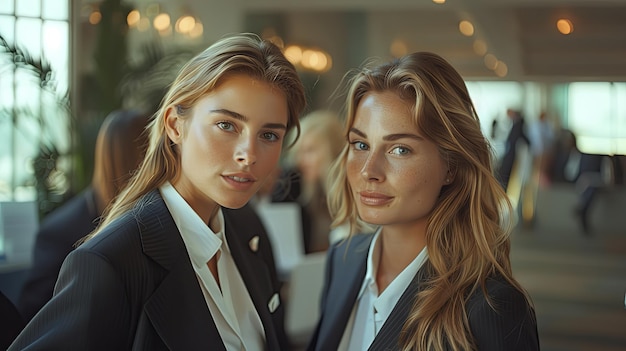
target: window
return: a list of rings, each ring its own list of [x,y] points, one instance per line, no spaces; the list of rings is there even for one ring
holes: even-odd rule
[[[41,199],[37,186],[42,186],[41,175],[48,170],[52,172],[48,180],[52,180],[55,184],[46,183],[47,187],[62,189],[69,164],[64,166],[63,158],[68,155],[71,145],[69,112],[66,99],[69,83],[69,0],[1,0],[0,5],[0,35],[4,40],[0,50],[0,201],[31,201]],[[39,72],[45,72],[50,69],[50,75],[41,77]],[[54,157],[54,151],[60,156]]]
[[[595,154],[620,155],[626,154],[626,83],[594,82],[578,82],[570,84],[568,91],[568,128],[576,135],[578,148],[583,152]]]

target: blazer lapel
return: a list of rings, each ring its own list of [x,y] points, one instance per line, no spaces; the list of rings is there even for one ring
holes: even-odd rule
[[[236,211],[224,210],[225,230],[232,256],[236,264],[263,325],[265,332],[267,346],[269,350],[277,350],[281,347],[270,309],[270,303],[275,307],[280,303],[277,291],[267,282],[271,280],[271,271],[266,262],[260,256],[259,246],[264,244],[258,240],[267,240],[267,236],[260,233],[261,223],[251,223],[245,218],[235,218]]]
[[[420,283],[427,279],[429,268],[429,264],[427,260],[419,270],[403,293],[377,335],[368,349],[370,351],[376,351],[399,350],[399,335],[411,309],[416,295],[420,289]]]
[[[321,319],[329,322],[320,324],[317,350],[336,350],[340,343],[357,298],[365,275],[368,251],[373,235],[356,235],[333,249],[331,266],[326,268],[330,270],[331,281],[326,283],[331,285],[323,303],[323,308]],[[346,252],[346,244],[348,252]]]
[[[226,350],[208,308],[182,239],[174,222],[158,190],[150,193],[143,199],[144,205],[137,215],[137,221],[140,227],[144,252],[167,271],[152,295],[147,301],[144,308],[151,323],[164,342],[170,349],[179,350],[189,350],[206,349],[209,345],[212,350]]]

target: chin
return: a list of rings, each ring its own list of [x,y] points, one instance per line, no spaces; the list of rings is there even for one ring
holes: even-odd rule
[[[360,219],[364,222],[371,225],[375,225],[378,226],[387,224],[387,221],[385,221],[379,216],[363,215],[359,214]]]
[[[230,209],[238,209],[244,207],[249,201],[251,197],[248,197],[244,199],[233,199],[231,198],[224,201],[219,202],[220,206]]]

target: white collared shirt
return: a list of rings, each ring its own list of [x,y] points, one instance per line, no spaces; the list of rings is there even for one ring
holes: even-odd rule
[[[359,293],[339,346],[338,351],[366,351],[370,346],[409,284],[427,259],[428,255],[426,246],[416,257],[387,287],[379,296],[376,277],[381,248],[379,242],[381,227],[375,234],[370,244],[367,261],[366,273]]]
[[[265,350],[265,338],[263,325],[236,265],[231,255],[224,231],[224,220],[221,207],[217,215],[219,232],[215,233],[209,227],[189,205],[168,181],[160,189],[161,194],[180,232],[204,295],[208,307],[224,344],[229,351],[240,350],[256,351]],[[207,264],[219,251],[217,267],[220,285],[218,285]]]

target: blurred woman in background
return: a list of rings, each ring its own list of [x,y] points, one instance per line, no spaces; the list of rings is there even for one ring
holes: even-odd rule
[[[94,157],[94,170],[91,184],[79,194],[44,218],[36,235],[32,264],[18,299],[18,306],[23,318],[28,322],[52,296],[54,288],[62,262],[74,248],[77,241],[92,232],[96,227],[105,209],[126,185],[143,158],[147,144],[147,135],[144,131],[150,118],[145,114],[132,110],[119,110],[111,113],[107,116],[100,127],[96,141]]]
[[[331,218],[327,207],[328,171],[331,164],[339,154],[345,143],[343,132],[343,126],[337,114],[329,110],[316,110],[304,116],[301,122],[301,133],[299,139],[291,151],[288,161],[300,176],[300,194],[297,199],[304,209],[303,224],[303,234],[306,253],[324,251],[329,247],[329,243],[338,241],[347,235],[340,228],[331,233]]]

